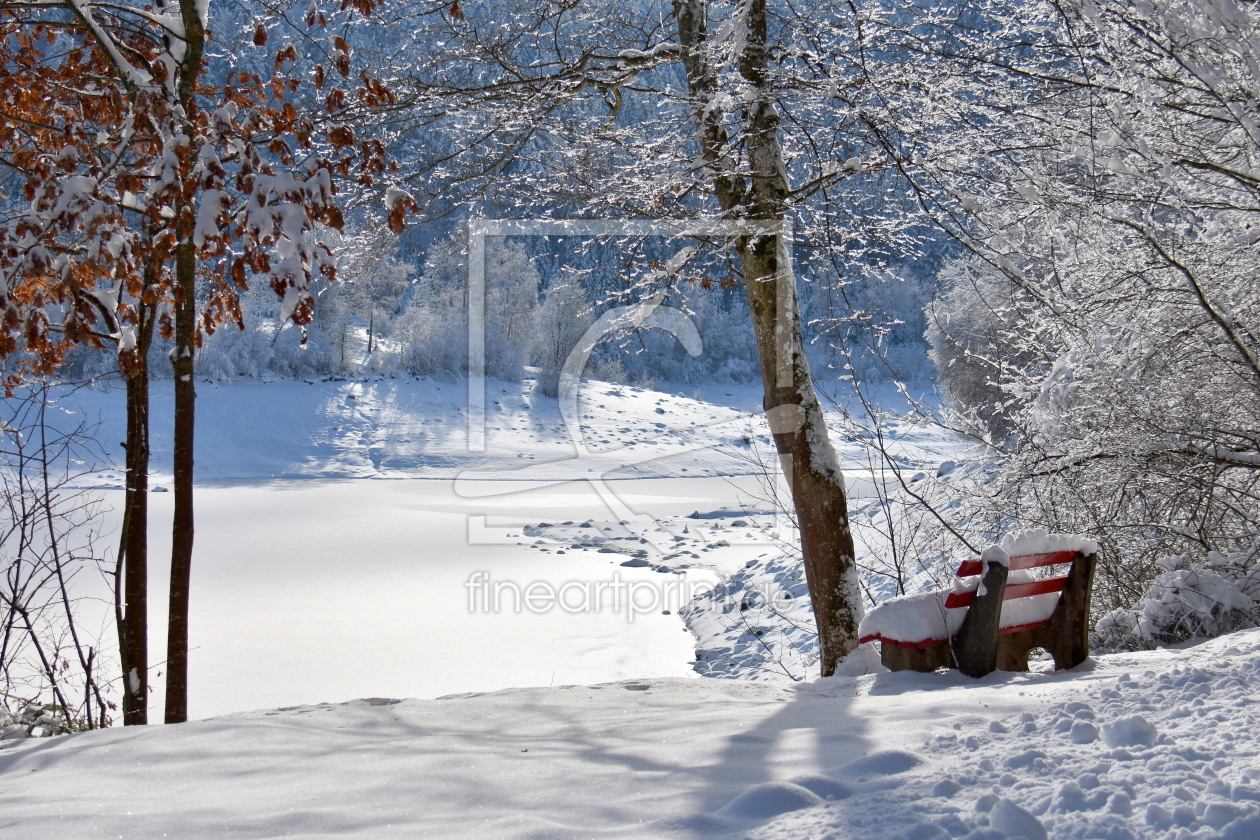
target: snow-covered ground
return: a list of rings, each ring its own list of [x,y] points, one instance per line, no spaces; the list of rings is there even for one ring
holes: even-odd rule
[[[469,393],[466,383],[402,377],[348,380],[198,383],[196,460],[198,481],[366,478],[454,478],[465,471],[474,471],[466,480],[580,480],[607,468],[609,477],[620,478],[748,474],[751,470],[742,440],[748,433],[748,411],[672,394],[598,382],[584,383],[577,429],[593,457],[574,459],[575,448],[555,400],[534,395],[533,384],[486,381],[484,421],[472,421],[485,437],[481,452],[470,446]],[[68,404],[100,424],[98,438],[117,463],[121,463],[124,432],[122,395],[117,388],[76,391]],[[170,382],[154,382],[152,402],[154,476],[159,484],[170,479],[172,393]],[[729,389],[732,402],[748,403],[751,387]],[[616,456],[600,459],[597,455],[616,450]],[[105,478],[121,482],[120,473]]]
[[[994,674],[978,682],[955,674],[875,673],[794,684],[658,678],[591,685],[517,689],[428,700],[375,698],[232,715],[170,727],[98,731],[50,739],[5,743],[0,752],[0,835],[14,840],[126,838],[363,838],[582,838],[599,837],[931,840],[935,838],[1062,840],[1253,840],[1260,835],[1260,765],[1256,737],[1260,688],[1260,631],[1246,631],[1192,648],[1099,657],[1068,673]]]
[[[886,673],[865,648],[835,678],[813,680],[807,599],[787,524],[770,502],[752,388],[703,395],[714,402],[593,382],[585,391],[581,458],[554,405],[517,386],[491,384],[485,451],[469,452],[464,390],[454,383],[379,380],[204,386],[200,403],[198,534],[193,591],[192,722],[178,727],[118,728],[47,739],[0,741],[0,837],[15,838],[557,838],[599,837],[968,840],[1252,840],[1260,836],[1260,760],[1257,749],[1260,631],[1243,632],[1189,649],[1099,656],[1071,672],[989,675]],[[932,429],[898,426],[887,429],[910,473],[959,457],[959,445]],[[882,510],[859,447],[840,445],[859,516],[877,520]],[[74,404],[103,420],[102,443],[120,439],[117,393],[84,392]],[[153,493],[153,591],[160,593],[171,495]],[[168,393],[158,389],[155,482],[165,482]],[[106,470],[95,485],[114,501],[120,476]],[[152,650],[161,651],[161,598],[154,598]]]

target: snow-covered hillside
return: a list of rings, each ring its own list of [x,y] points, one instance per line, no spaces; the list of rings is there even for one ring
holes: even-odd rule
[[[535,395],[534,383],[486,382],[483,422],[474,422],[485,437],[480,452],[470,447],[470,397],[466,381],[379,377],[359,380],[202,382],[198,384],[196,457],[198,481],[367,478],[454,478],[465,470],[481,470],[487,480],[582,479],[602,468],[618,478],[747,474],[753,469],[744,453],[748,412],[715,403],[623,385],[585,382],[575,429],[567,428],[555,400]],[[119,464],[124,433],[123,394],[117,387],[100,390],[81,389],[67,399],[67,405],[100,425],[97,438]],[[170,475],[172,390],[170,382],[154,382],[152,395],[153,465],[158,482]],[[735,404],[748,403],[752,388],[726,389]],[[579,437],[591,454],[575,463],[573,437]],[[620,450],[614,458],[597,458],[611,450]]]
[[[0,835],[13,840],[127,838],[339,838],[501,838],[505,840],[596,837],[926,840],[937,838],[1060,840],[1253,840],[1260,835],[1260,758],[1255,737],[1260,686],[1260,631],[1247,631],[1185,650],[1102,656],[1068,673],[996,674],[978,681],[951,674],[871,673],[787,686],[718,680],[651,679],[592,685],[510,690],[429,700],[370,699],[234,715],[171,727],[98,731],[40,741],[6,742],[0,752]]]

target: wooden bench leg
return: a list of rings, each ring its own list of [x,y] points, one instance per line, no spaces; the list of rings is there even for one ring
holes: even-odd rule
[[[902,648],[884,641],[881,645],[881,660],[883,665],[893,671],[913,670],[919,672],[930,673],[942,667],[952,667],[954,663],[952,654],[948,643],[926,648]]]
[[[1094,555],[1085,555],[1078,553],[1070,571],[1058,604],[1045,628],[1045,638],[1041,645],[1055,658],[1056,670],[1074,667],[1084,662],[1089,655],[1089,624],[1090,602],[1096,559]]]
[[[952,644],[959,671],[971,677],[982,677],[995,670],[997,663],[997,648],[998,632],[1005,587],[1009,569],[1003,565],[992,562],[982,580],[984,594],[975,597]]]
[[[1039,633],[1045,626],[998,636],[996,670],[1019,672],[1028,671],[1028,656],[1031,650],[1044,644]]]
[[[1089,609],[1096,558],[1092,555],[1078,554],[1074,561],[1055,609],[1046,623],[1038,627],[998,637],[997,668],[1006,671],[1028,671],[1027,656],[1032,649],[1042,647],[1054,657],[1056,670],[1074,667],[1085,661],[1089,654]]]

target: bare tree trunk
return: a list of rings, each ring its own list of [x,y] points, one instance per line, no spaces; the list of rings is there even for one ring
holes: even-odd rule
[[[177,221],[178,240],[175,253],[175,344],[172,355],[175,406],[173,451],[174,505],[167,647],[167,670],[165,720],[167,724],[187,721],[188,700],[188,652],[191,567],[194,537],[194,509],[193,505],[195,400],[194,369],[197,306],[196,301],[197,256],[192,241],[195,210],[188,201],[180,203]],[[196,108],[196,84],[201,70],[205,31],[194,0],[180,0],[179,4],[185,31],[185,56],[180,70],[179,93],[186,119],[191,121]]]
[[[167,641],[165,723],[179,723],[187,720],[188,647],[191,565],[194,535],[194,516],[193,503],[195,388],[193,378],[196,305],[195,300],[195,257],[190,244],[181,243],[176,256],[175,346],[172,355],[174,379],[174,400],[173,479],[174,505]]]
[[[135,354],[124,366],[126,385],[125,499],[115,587],[115,606],[123,684],[123,725],[143,725],[147,723],[148,672],[147,583],[148,474],[150,454],[149,421],[149,373],[147,364],[154,326],[153,309],[141,300],[136,305],[139,322],[136,326]]]
[[[827,430],[804,352],[789,245],[783,226],[790,191],[783,169],[777,112],[767,77],[767,22],[765,0],[753,0],[747,8],[745,49],[740,57],[740,72],[751,92],[742,114],[749,179],[737,174],[729,159],[728,137],[716,98],[716,80],[705,52],[707,45],[706,4],[700,0],[674,3],[702,154],[709,168],[719,204],[729,218],[759,223],[760,230],[740,237],[736,244],[757,343],[765,397],[764,404],[796,511],[807,580],[820,641],[821,674],[833,674],[836,662],[856,647],[862,606],[843,478]]]

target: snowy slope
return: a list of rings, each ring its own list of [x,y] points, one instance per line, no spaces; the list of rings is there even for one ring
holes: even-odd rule
[[[535,396],[532,384],[486,381],[483,452],[469,449],[469,391],[466,383],[403,377],[358,380],[198,382],[196,456],[198,481],[226,481],[322,478],[453,478],[464,470],[482,470],[488,480],[585,478],[595,466],[622,478],[747,474],[752,468],[740,449],[748,427],[747,412],[686,397],[601,382],[584,382],[578,429],[568,430],[554,400]],[[123,393],[114,386],[80,390],[65,400],[66,407],[100,424],[99,439],[116,462],[121,464],[125,424]],[[158,480],[169,480],[173,391],[168,381],[152,385],[153,465]],[[604,459],[576,459],[572,435],[577,434],[592,454],[619,452]],[[516,471],[535,464],[533,473]]]
[[[1260,762],[1256,738],[1260,681],[1260,631],[1248,631],[1185,650],[1105,656],[1062,674],[995,674],[978,682],[952,674],[876,673],[787,686],[722,680],[657,679],[588,686],[512,690],[431,700],[368,700],[235,715],[170,727],[99,731],[42,741],[6,742],[0,752],[0,835],[14,840],[124,838],[507,838],[651,837],[656,838],[903,838],[1177,840],[1253,840],[1260,835]]]

